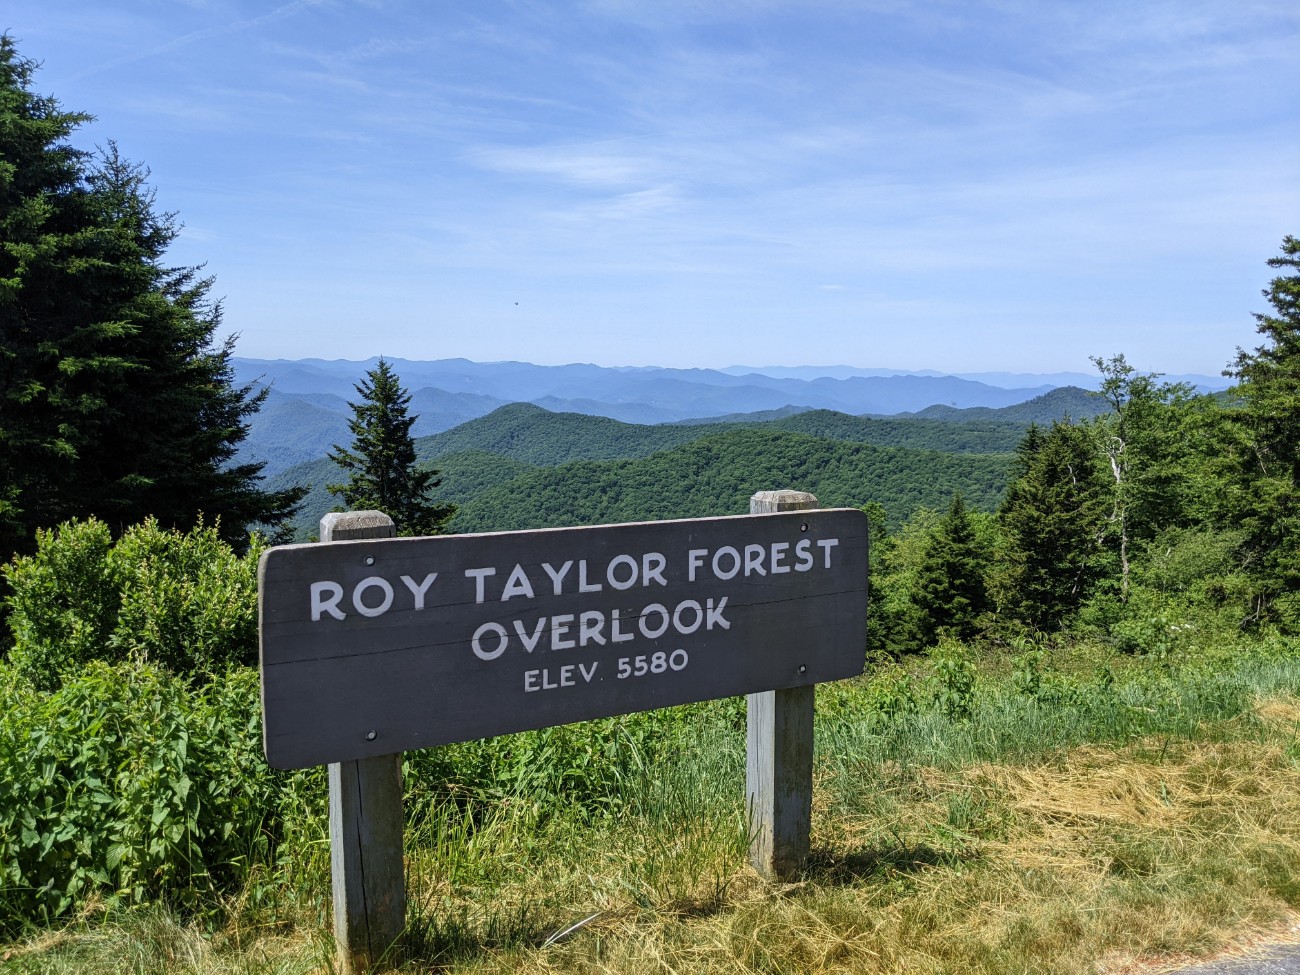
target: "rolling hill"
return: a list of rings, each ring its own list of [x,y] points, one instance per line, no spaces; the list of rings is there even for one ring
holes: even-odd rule
[[[723,457],[745,481],[777,476],[810,491],[808,484],[823,484],[833,497],[850,499],[865,491],[861,500],[881,500],[894,519],[903,520],[917,504],[944,504],[956,488],[976,507],[995,504],[1004,484],[1009,455],[1024,432],[1022,423],[994,418],[966,422],[860,417],[827,411],[811,411],[760,422],[636,425],[601,417],[551,413],[533,405],[516,403],[416,442],[418,461],[441,470],[443,483],[437,496],[463,507],[452,529],[471,531],[579,523],[592,517],[637,519],[712,513],[712,505],[731,505],[738,490],[709,458]],[[339,502],[324,486],[342,480],[342,472],[320,456],[269,478],[269,486],[312,485],[295,528],[300,538],[313,534],[320,516]],[[650,499],[647,485],[662,482],[665,496]],[[703,495],[720,486],[721,494],[709,503]],[[751,456],[751,451],[776,451],[772,457]],[[796,446],[807,451],[800,461]]]
[[[961,455],[833,440],[790,431],[750,428],[706,436],[682,446],[633,459],[616,461],[582,461],[530,469],[465,501],[452,523],[453,532],[475,532],[745,513],[750,495],[759,490],[790,488],[812,491],[825,506],[859,506],[872,500],[884,504],[891,523],[899,524],[919,506],[941,507],[959,490],[973,508],[990,510],[1002,495],[1011,462],[1010,455]]]

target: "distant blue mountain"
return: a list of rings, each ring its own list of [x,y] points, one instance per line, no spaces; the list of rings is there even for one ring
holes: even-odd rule
[[[514,361],[482,363],[459,358],[428,361],[389,359],[405,388],[412,392],[412,412],[420,416],[412,431],[417,437],[437,433],[489,413],[508,402],[529,402],[551,411],[603,416],[638,424],[668,423],[773,411],[829,410],[853,415],[919,413],[932,406],[958,410],[980,407],[995,409],[1021,404],[1061,386],[1096,386],[1096,378],[1074,373],[1049,374],[975,373],[960,376],[844,366],[729,367],[725,369],[681,369],[650,367],[608,367],[577,363],[550,367]],[[359,399],[355,387],[378,358],[363,361],[311,359],[271,360],[232,358],[235,381],[272,389],[236,459],[265,461],[268,476],[324,454],[335,444],[348,442],[349,402]],[[1225,388],[1226,382],[1209,376],[1167,377],[1187,381],[1204,390]]]

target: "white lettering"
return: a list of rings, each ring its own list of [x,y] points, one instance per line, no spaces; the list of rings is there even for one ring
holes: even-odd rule
[[[666,566],[666,558],[661,553],[655,552],[643,553],[642,560],[642,586],[649,586],[652,581],[656,581],[662,586],[667,586],[667,582],[663,575],[663,571]]]
[[[830,549],[838,545],[838,539],[825,539],[818,540],[817,544],[824,549],[824,567],[828,569],[831,567],[831,554]]]
[[[522,565],[516,564],[509,577],[501,595],[500,601],[507,601],[516,596],[523,596],[533,599],[535,595],[529,579]]]
[[[764,550],[762,545],[756,544],[745,545],[744,574],[747,579],[752,572],[764,577],[767,573],[763,566]]]
[[[620,610],[614,609],[611,615],[611,642],[616,643],[627,642],[634,639],[634,633],[623,633],[620,627]]]
[[[688,582],[696,582],[696,571],[703,563],[704,558],[708,553],[708,549],[693,549],[688,551]]]
[[[741,567],[741,557],[739,552],[731,546],[724,546],[714,553],[712,564],[714,575],[719,579],[725,581],[732,579],[737,575]],[[724,555],[729,556],[733,561],[733,567],[725,573],[720,567],[720,560]]]
[[[576,644],[573,639],[566,636],[575,618],[573,614],[564,614],[557,616],[551,617],[551,649],[556,650],[574,648]]]
[[[796,553],[799,559],[795,566],[796,571],[802,572],[806,572],[810,570],[814,564],[814,560],[811,554],[811,539],[803,538],[795,546]]]
[[[384,578],[373,576],[360,581],[354,589],[352,595],[352,602],[356,611],[362,615],[371,618],[380,616],[390,608],[393,600],[394,594],[392,587]],[[383,597],[379,605],[372,607],[367,607],[363,602],[361,597],[364,592],[372,588],[377,588],[382,591]]]
[[[716,624],[723,629],[730,629],[730,622],[721,615],[726,607],[728,597],[723,597],[715,608],[714,599],[710,598],[707,600],[706,613],[706,630],[712,630]]]
[[[472,638],[472,649],[476,656],[485,661],[491,661],[501,656],[508,644],[508,634],[504,627],[495,622],[488,622],[481,625],[475,632]],[[482,638],[487,634],[495,634],[499,640],[498,645],[495,650],[486,650],[482,644]]]
[[[653,603],[644,608],[638,621],[638,625],[641,633],[646,639],[655,639],[663,635],[667,630],[670,624],[670,616],[667,609],[659,603]],[[656,629],[652,629],[648,623],[648,617],[652,614],[659,614],[662,619],[662,624]]]
[[[685,600],[676,606],[673,613],[673,625],[679,633],[686,634],[694,633],[704,621],[704,612],[699,602],[692,600]],[[693,611],[695,620],[689,625],[683,623],[682,618],[683,611]]]
[[[553,594],[558,596],[562,594],[562,581],[574,563],[569,559],[557,570],[549,563],[543,563],[542,567],[552,581],[553,585]]]
[[[341,620],[346,619],[346,614],[337,607],[344,594],[342,586],[332,581],[323,581],[311,584],[310,590],[311,602],[311,618],[313,622],[320,621],[322,612],[327,612],[336,619]],[[322,598],[327,592],[330,598]]]
[[[575,670],[580,674],[586,683],[590,683],[598,669],[598,661],[588,664],[564,665],[558,669],[558,680],[552,678],[550,668],[530,670],[524,673],[524,692],[530,692],[576,686],[577,680]]]
[[[605,621],[604,614],[598,611],[586,611],[581,614],[579,622],[579,644],[585,647],[589,641],[603,646],[606,642],[603,633]]]
[[[436,580],[438,573],[432,572],[427,574],[422,583],[417,585],[413,577],[406,575],[401,576],[401,580],[413,594],[415,611],[422,611],[425,607],[425,594],[432,583]]]
[[[578,565],[579,575],[579,592],[585,593],[602,591],[603,587],[600,583],[588,583],[587,578],[587,564],[585,559],[579,561]]]
[[[541,617],[530,635],[520,620],[515,620],[513,626],[525,649],[529,653],[533,652],[541,638],[547,618]]]
[[[789,573],[791,570],[790,566],[784,564],[784,560],[790,543],[784,542],[773,542],[771,548],[771,554],[770,573],[777,574]]]
[[[607,565],[606,578],[611,586],[618,590],[625,590],[630,588],[636,583],[638,575],[638,568],[636,560],[626,554],[617,556]],[[625,565],[630,568],[630,576],[625,580],[619,580],[615,574],[615,566]]]
[[[474,578],[476,585],[476,596],[475,600],[476,604],[482,604],[485,600],[485,587],[484,582],[485,578],[496,574],[496,569],[493,567],[465,569],[464,575],[468,578]]]

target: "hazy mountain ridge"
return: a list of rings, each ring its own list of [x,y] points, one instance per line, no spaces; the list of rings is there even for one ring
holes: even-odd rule
[[[975,408],[999,410],[1050,394],[1061,378],[1079,377],[1081,384],[1096,378],[1070,373],[1043,375],[997,373],[948,376],[937,373],[831,366],[701,369],[645,367],[605,367],[588,364],[542,366],[521,362],[478,363],[463,359],[423,361],[391,359],[404,385],[411,392],[416,436],[438,433],[485,415],[507,403],[531,402],[552,412],[600,416],[642,425],[722,419],[727,422],[748,422],[746,414],[763,413],[768,417],[812,410],[881,416],[908,415],[969,421],[977,417],[953,412]],[[355,385],[376,360],[266,360],[233,358],[236,382],[270,387],[272,393],[252,422],[236,461],[265,461],[268,476],[325,453],[335,444],[348,441],[348,403],[357,399]],[[1076,417],[1093,415],[1081,407],[1069,412]],[[1213,383],[1211,377],[1181,377]]]
[[[901,421],[928,420],[961,423],[975,423],[986,421],[1024,425],[1035,423],[1042,425],[1061,419],[1086,420],[1112,411],[1109,403],[1098,394],[1071,385],[1054,389],[1024,402],[996,409],[985,407],[971,407],[960,409],[940,404],[933,405],[914,413],[895,414],[893,418]]]
[[[426,361],[389,359],[405,387],[413,392],[426,387],[493,398],[503,402],[533,402],[549,396],[556,405],[577,399],[612,404],[642,403],[677,415],[664,419],[684,419],[727,412],[751,412],[789,405],[831,409],[853,413],[894,413],[940,403],[960,406],[1006,406],[1048,391],[1050,383],[1007,389],[969,379],[913,374],[789,377],[768,375],[753,370],[739,375],[714,369],[620,368],[581,364],[546,366],[517,362],[479,363],[461,359]],[[262,360],[234,358],[232,363],[238,383],[272,384],[280,393],[330,393],[354,399],[354,385],[377,360]]]
[[[543,496],[596,510],[633,512],[632,517],[652,517],[646,477],[677,465],[673,477],[699,480],[705,472],[683,466],[724,455],[755,475],[812,477],[805,466],[787,461],[781,471],[767,470],[759,460],[737,453],[728,436],[746,434],[740,440],[785,448],[787,444],[818,442],[817,455],[832,465],[847,463],[840,454],[857,458],[850,466],[884,458],[904,472],[900,480],[871,475],[871,483],[901,494],[881,499],[901,519],[915,503],[933,503],[943,485],[970,491],[973,501],[986,501],[1002,490],[996,481],[1029,422],[1048,423],[1070,413],[1079,396],[1092,406],[1105,403],[1085,391],[1066,388],[1002,410],[980,410],[978,419],[949,419],[852,416],[832,411],[802,411],[772,419],[735,418],[721,422],[644,425],[577,413],[553,413],[529,403],[509,404],[451,429],[416,439],[418,462],[438,467],[444,481],[436,496],[467,508],[457,525],[482,525],[500,517],[503,526],[552,520],[562,515],[511,499],[511,493],[541,491]],[[322,455],[270,477],[268,485],[279,488],[299,484],[312,486],[294,527],[301,539],[312,535],[321,516],[339,503],[325,485],[344,481],[344,474]],[[585,496],[589,492],[632,498],[601,507]],[[541,470],[564,470],[564,476],[576,479],[570,493],[560,487],[555,475],[536,473]],[[702,439],[716,445],[709,451],[685,450]],[[675,461],[650,461],[652,457],[684,450]],[[631,477],[636,488],[614,484],[614,475]],[[767,441],[747,436],[755,431],[770,437]],[[956,473],[964,462],[971,468],[966,475]],[[911,484],[938,476],[939,483]],[[835,484],[836,497],[847,489],[840,483]],[[895,452],[861,451],[862,446]]]

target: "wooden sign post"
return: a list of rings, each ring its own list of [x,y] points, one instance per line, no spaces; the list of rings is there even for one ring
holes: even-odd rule
[[[264,743],[267,760],[276,769],[328,764],[336,931],[343,971],[366,970],[392,951],[404,926],[400,757],[402,751],[736,695],[749,694],[748,798],[755,838],[750,860],[763,876],[782,878],[797,870],[807,852],[811,796],[813,684],[861,674],[864,664],[867,575],[867,518],[857,509],[819,509],[815,497],[797,492],[765,492],[753,497],[750,515],[461,536],[392,538],[392,521],[376,511],[329,515],[321,521],[321,544],[268,548],[259,564],[259,610]]]
[[[344,973],[365,972],[396,951],[405,926],[406,901],[403,850],[404,817],[402,805],[401,752],[328,764],[330,841],[334,928],[340,969]],[[320,542],[394,537],[396,528],[388,515],[373,511],[328,514],[320,521]]]
[[[747,694],[746,796],[751,828],[750,863],[763,878],[784,880],[794,875],[802,866],[809,850],[811,819],[815,684]],[[750,500],[751,514],[812,510],[819,506],[815,495],[794,491],[757,492]],[[797,657],[796,646],[789,649]]]

